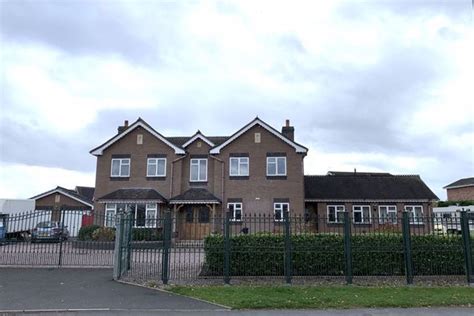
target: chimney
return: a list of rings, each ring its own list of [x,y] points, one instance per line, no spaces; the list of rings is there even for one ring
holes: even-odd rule
[[[128,128],[129,124],[128,120],[126,120],[125,119],[124,124],[123,126],[118,126],[118,134],[122,133],[124,131]]]
[[[292,141],[294,141],[294,127],[292,126],[290,126],[290,121],[288,118],[285,123],[285,126],[282,127],[282,134],[286,137]]]

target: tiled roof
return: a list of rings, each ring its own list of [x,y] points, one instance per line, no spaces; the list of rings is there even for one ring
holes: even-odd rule
[[[186,136],[184,137],[167,137],[165,138],[176,146],[182,147],[192,136]],[[210,137],[205,137],[208,139],[217,146],[221,144],[226,141],[229,137],[227,136],[208,136]]]
[[[99,201],[102,200],[156,200],[165,202],[166,200],[159,192],[153,189],[147,188],[133,188],[129,189],[119,189],[103,196],[98,199]]]
[[[92,206],[93,204],[92,198],[89,198],[89,196],[85,196],[80,194],[74,190],[67,189],[63,187],[59,186],[56,187],[56,188],[37,195],[30,198],[36,200],[44,197],[54,193],[62,193],[71,197],[85,204]],[[95,188],[90,188],[93,189]]]
[[[474,186],[474,177],[469,177],[471,178],[464,178],[456,181],[444,187],[445,189],[457,187]]]
[[[324,176],[305,176],[305,199],[324,200],[438,200],[438,198],[421,179],[418,175],[393,175],[386,173],[373,173],[333,172]]]
[[[92,187],[76,186],[76,193],[86,198],[91,201],[93,200],[94,193],[96,188]]]
[[[170,203],[187,202],[201,202],[220,203],[221,201],[209,191],[203,188],[191,188],[183,193],[174,197],[170,199]]]

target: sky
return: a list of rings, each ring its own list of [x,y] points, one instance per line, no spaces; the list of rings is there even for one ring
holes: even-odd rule
[[[50,1],[0,1],[0,198],[27,198],[58,186],[73,188],[77,185],[94,186],[96,158],[88,152],[114,135],[125,119],[132,122],[141,117],[165,136],[189,136],[199,129],[207,136],[230,135],[257,116],[279,130],[287,118],[295,128],[295,140],[309,148],[305,163],[305,174],[326,174],[328,170],[389,172],[395,174],[418,174],[442,200],[446,199],[444,186],[460,178],[474,176],[474,140],[473,61],[472,2],[468,0],[431,1],[427,0],[369,1]]]

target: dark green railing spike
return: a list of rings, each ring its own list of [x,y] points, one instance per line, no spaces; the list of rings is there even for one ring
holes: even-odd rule
[[[231,252],[230,245],[230,216],[231,218],[230,212],[226,212],[224,224],[224,250],[223,248],[224,254],[224,268],[223,266],[224,274],[224,283],[226,284],[230,284],[230,250]]]
[[[413,268],[412,249],[411,238],[410,225],[410,221],[409,212],[404,211],[402,217],[402,232],[403,236],[404,254],[405,269],[406,279],[407,284],[409,285],[413,284]]]
[[[167,211],[165,214],[163,229],[163,240],[162,263],[162,280],[163,284],[168,284],[169,279],[169,275],[170,261],[169,255],[171,244],[172,223],[171,212]]]
[[[291,265],[292,255],[291,239],[290,220],[289,215],[287,210],[283,214],[284,223],[285,227],[285,231],[284,240],[285,240],[284,247],[285,247],[284,252],[285,253],[284,262],[285,272],[284,270],[285,275],[285,279],[287,284],[291,284],[292,278],[292,269]]]
[[[344,212],[344,247],[345,269],[345,279],[347,284],[352,284],[353,277],[352,264],[352,255],[351,232],[351,222],[349,212]]]
[[[463,249],[465,260],[465,269],[466,273],[467,281],[469,285],[474,285],[474,277],[472,251],[472,242],[470,232],[469,217],[469,213],[465,211],[461,211],[461,228],[463,243]]]

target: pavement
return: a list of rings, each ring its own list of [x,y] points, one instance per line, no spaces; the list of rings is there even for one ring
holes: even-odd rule
[[[60,269],[54,268],[0,268],[0,313],[8,311],[50,312],[55,311],[108,311],[112,310],[123,311],[135,310],[139,311],[154,310],[171,311],[175,310],[184,311],[201,311],[206,312],[224,309],[220,306],[181,296],[161,291],[119,283],[112,280],[112,269],[106,269],[64,268]]]
[[[418,315],[425,316],[439,316],[443,315],[456,316],[474,316],[474,308],[419,308],[401,309],[397,308],[375,309],[324,310],[252,310],[232,311],[224,307],[162,291],[115,282],[111,279],[112,269],[59,268],[0,268],[0,315],[20,314],[33,315],[82,315],[86,316],[97,315],[166,315],[173,316],[180,315],[241,316],[294,315],[299,316],[316,315],[343,316],[347,315],[366,316]]]

